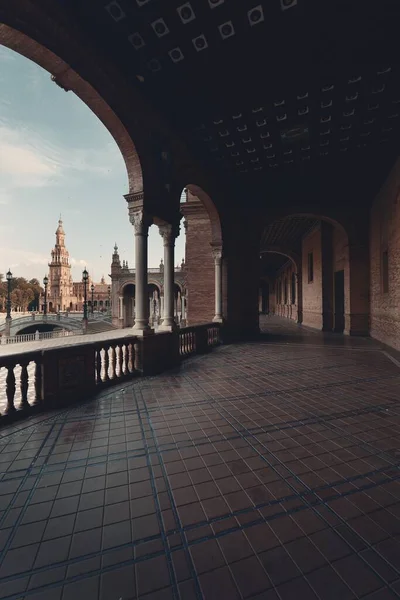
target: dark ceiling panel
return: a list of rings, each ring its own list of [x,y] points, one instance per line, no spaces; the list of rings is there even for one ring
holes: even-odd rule
[[[397,46],[400,3],[394,0],[364,1],[335,0],[329,3],[318,0],[254,0],[246,3],[228,0],[71,0],[68,6],[73,16],[105,53],[112,57],[120,69],[174,125],[200,160],[216,172],[238,173],[273,172],[312,165],[318,170],[321,164],[344,158],[351,161],[366,150],[379,154],[388,146],[398,149],[400,102],[399,54]]]

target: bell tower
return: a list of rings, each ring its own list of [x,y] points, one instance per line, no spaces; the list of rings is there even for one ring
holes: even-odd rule
[[[73,284],[71,272],[71,266],[69,260],[69,253],[65,246],[65,232],[63,227],[63,223],[60,216],[57,229],[55,233],[56,237],[56,243],[51,253],[51,261],[49,264],[49,300],[53,305],[53,310],[66,310],[70,305],[71,299],[73,295]]]

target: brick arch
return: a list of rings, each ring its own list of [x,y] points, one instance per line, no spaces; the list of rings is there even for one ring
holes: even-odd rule
[[[301,257],[292,251],[282,247],[278,246],[270,246],[261,250],[260,254],[279,254],[285,256],[291,260],[295,267],[297,272],[301,272]]]
[[[35,13],[35,8],[31,8],[32,18],[31,27],[16,19],[15,15],[19,9],[19,5],[23,6],[25,11],[27,2],[16,0],[12,1],[10,11],[10,21],[17,21],[17,28],[12,27],[5,23],[7,16],[0,5],[0,44],[13,50],[31,60],[50,73],[53,81],[66,91],[72,91],[84,102],[103,124],[111,134],[120,150],[126,166],[128,179],[129,193],[139,193],[143,191],[143,175],[140,159],[134,143],[126,128],[118,116],[90,82],[70,66],[67,61],[59,56],[27,34],[21,31],[25,28],[37,30],[33,25],[34,21],[40,17],[39,8]],[[88,61],[87,53],[82,50],[82,55]],[[85,69],[90,71],[90,66]]]
[[[203,189],[203,188],[196,184],[188,184],[184,187],[187,189],[195,196],[200,200],[207,212],[209,217],[211,226],[212,242],[211,242],[213,246],[222,246],[222,235],[221,224],[219,214],[215,205],[210,196]]]

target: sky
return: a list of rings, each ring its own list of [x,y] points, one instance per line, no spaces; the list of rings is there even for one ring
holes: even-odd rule
[[[0,45],[0,273],[5,273],[10,267],[14,276],[42,279],[47,272],[51,249],[55,243],[55,234],[60,214],[63,220],[74,280],[80,280],[85,265],[95,281],[109,274],[114,243],[118,244],[121,259],[127,260],[130,268],[134,268],[134,234],[123,195],[128,192],[128,181],[124,160],[111,134],[85,104],[71,91],[67,93],[51,81],[49,73],[34,63],[11,50]],[[162,239],[155,225],[149,231],[149,267],[157,267],[163,255]],[[179,264],[184,256],[185,237],[182,225],[181,234],[176,243],[175,264]]]

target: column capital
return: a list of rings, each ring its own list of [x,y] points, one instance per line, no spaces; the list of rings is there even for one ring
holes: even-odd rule
[[[131,223],[134,227],[135,235],[141,235],[148,236],[148,230],[152,223],[152,218],[148,215],[142,210],[133,209],[129,206],[129,218]]]
[[[215,246],[211,244],[212,254],[215,262],[218,262],[222,260],[222,247],[220,246]]]
[[[173,225],[168,223],[164,223],[166,224],[159,225],[159,232],[163,240],[164,246],[174,245],[175,241],[179,234],[179,225]]]

